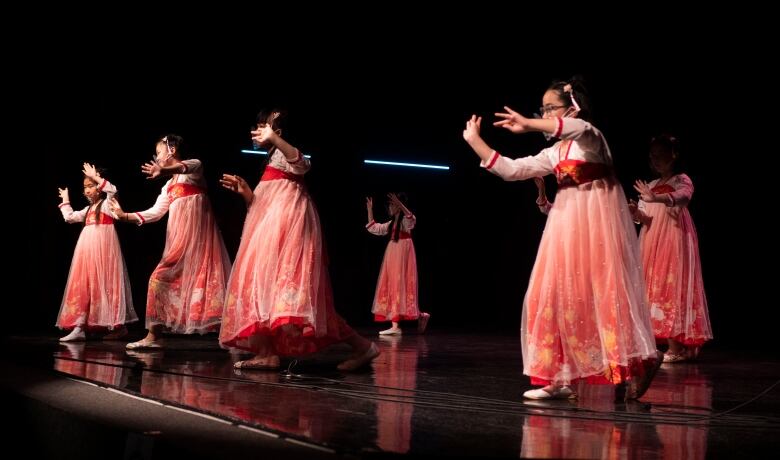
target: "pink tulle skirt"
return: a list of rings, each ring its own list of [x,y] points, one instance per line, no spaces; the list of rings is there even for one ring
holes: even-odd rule
[[[130,284],[125,264],[114,225],[88,225],[84,227],[77,242],[56,326],[62,329],[71,329],[78,325],[87,328],[105,328],[110,329],[138,320],[133,305]]]
[[[532,377],[532,384],[569,383],[579,378],[593,383],[620,383],[645,373],[657,356],[645,297],[644,284],[640,265],[638,241],[621,186],[611,179],[600,179],[582,185],[561,188],[557,194],[546,225],[525,298],[522,323],[524,373]]]
[[[162,259],[150,277],[147,298],[146,326],[161,325],[176,333],[205,333],[216,329],[221,321],[226,283],[230,273],[231,265],[221,234],[216,223],[206,194],[195,194],[176,199],[170,206],[165,246]]]
[[[640,235],[640,247],[653,330],[656,338],[671,338],[688,346],[698,347],[713,337],[710,325],[707,305],[702,278],[701,264],[699,256],[697,232],[687,208],[668,207],[660,203],[648,203],[644,211],[653,219],[649,226],[643,226]]]
[[[254,200],[247,214],[240,245],[228,286],[228,292],[220,334],[220,343],[224,346],[258,353],[251,339],[256,335],[270,336],[276,354],[286,356],[309,354],[349,337],[355,333],[335,311],[330,281],[325,263],[321,228],[317,211],[302,183],[285,179],[260,181],[254,192]]]

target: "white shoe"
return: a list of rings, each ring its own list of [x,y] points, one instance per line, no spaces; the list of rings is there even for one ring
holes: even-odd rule
[[[85,333],[82,328],[77,326],[66,336],[59,339],[60,342],[64,342],[85,341],[86,339]]]
[[[159,349],[163,348],[163,343],[162,339],[157,339],[159,340],[153,341],[144,339],[139,341],[126,344],[126,349],[130,350],[141,349]]]
[[[553,388],[552,392],[539,388],[527,391],[523,393],[524,398],[537,400],[548,399],[568,399],[576,397],[575,393],[567,386]]]
[[[379,335],[402,335],[402,331],[400,328],[394,327],[389,328],[391,329],[384,330],[379,332]]]

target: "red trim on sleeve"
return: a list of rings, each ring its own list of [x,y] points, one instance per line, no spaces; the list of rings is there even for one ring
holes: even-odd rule
[[[372,226],[376,224],[376,222],[372,220],[367,226],[366,229],[367,227],[367,229],[372,227]]]
[[[491,169],[495,164],[497,160],[500,155],[497,151],[494,150],[493,156],[491,157],[486,166],[486,169]]]
[[[136,212],[135,215],[138,216],[139,220],[139,221],[141,224],[145,223],[145,220],[142,215],[138,212]]]
[[[561,117],[556,117],[557,123],[557,128],[553,135],[553,137],[559,138],[562,133],[563,124],[562,119]]]
[[[98,191],[102,191],[105,187],[108,181],[104,179],[103,178],[103,182],[99,185],[98,190]]]

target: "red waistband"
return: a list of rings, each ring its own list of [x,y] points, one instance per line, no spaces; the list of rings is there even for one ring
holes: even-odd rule
[[[558,163],[554,169],[557,180],[560,187],[575,186],[585,184],[593,181],[599,179],[607,178],[612,176],[612,168],[608,165],[601,163],[588,162],[581,160],[566,159]]]
[[[100,220],[99,224],[103,225],[114,224],[114,219],[109,215],[104,212],[100,213]],[[85,225],[94,225],[97,223],[95,217],[95,211],[90,211],[87,215],[85,221]]]
[[[201,194],[205,192],[202,188],[192,184],[181,183],[177,183],[169,186],[167,191],[170,203],[177,199],[193,195]]]
[[[261,181],[269,181],[274,180],[285,179],[296,182],[303,183],[303,176],[294,174],[275,168],[267,165],[261,178]]]

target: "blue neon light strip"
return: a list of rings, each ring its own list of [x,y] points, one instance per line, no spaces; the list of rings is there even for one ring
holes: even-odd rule
[[[396,166],[413,167],[435,169],[448,170],[451,168],[448,166],[410,163],[398,162],[383,161],[377,160],[364,160],[364,163],[371,164],[375,164]]]

